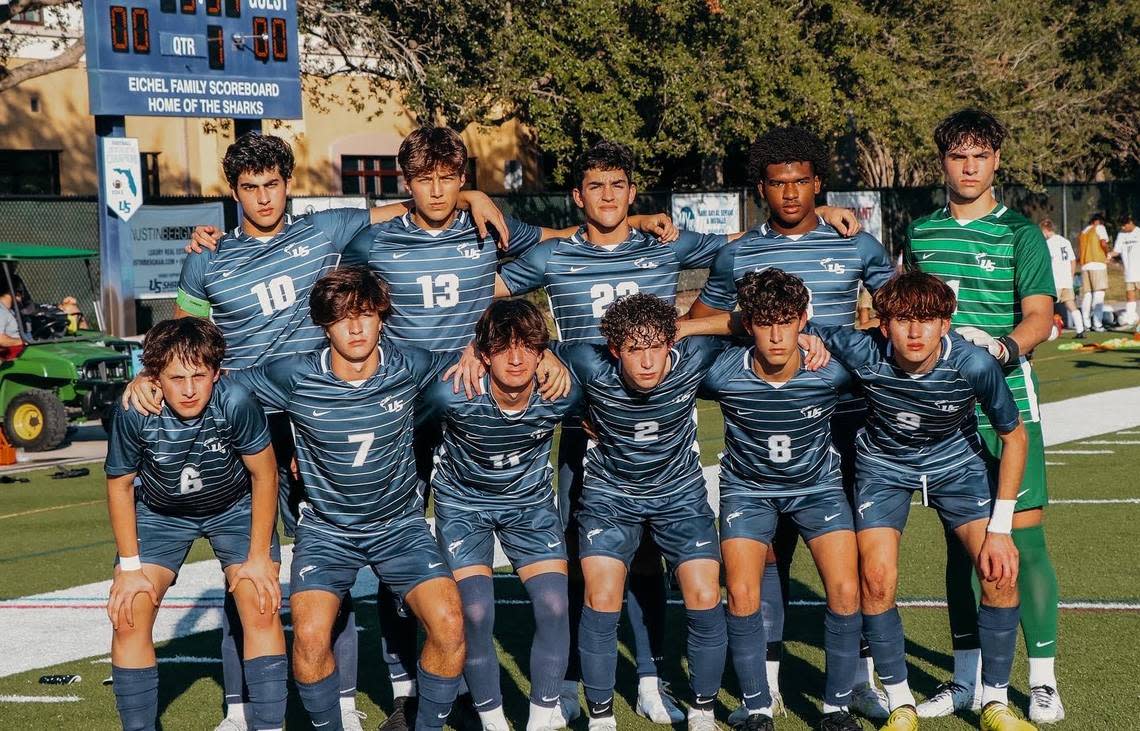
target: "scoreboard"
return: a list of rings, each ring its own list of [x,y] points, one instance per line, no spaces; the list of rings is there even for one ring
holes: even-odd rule
[[[83,4],[91,114],[122,116],[222,117],[244,119],[289,119],[302,117],[295,0],[86,0]]]

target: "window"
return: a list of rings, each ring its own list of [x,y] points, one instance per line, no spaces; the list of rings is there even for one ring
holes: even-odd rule
[[[11,22],[36,25],[43,25],[43,17],[42,10],[38,9],[27,10],[11,17]]]
[[[0,194],[47,195],[58,195],[60,191],[60,151],[0,150]]]
[[[353,195],[391,196],[400,194],[403,189],[402,180],[397,167],[397,158],[393,156],[346,156],[341,157],[342,193]]]
[[[143,182],[142,184],[144,200],[162,195],[160,191],[159,162],[158,158],[161,153],[156,152],[140,152],[140,166]]]

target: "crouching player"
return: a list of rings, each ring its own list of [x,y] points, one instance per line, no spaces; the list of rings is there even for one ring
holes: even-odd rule
[[[449,382],[439,382],[426,392],[422,402],[440,419],[444,437],[437,452],[432,477],[438,542],[457,582],[463,606],[467,653],[464,674],[485,731],[507,731],[499,679],[499,664],[492,635],[495,614],[492,569],[496,535],[531,599],[536,624],[530,658],[530,710],[527,731],[563,728],[578,712],[577,700],[560,702],[560,686],[567,667],[570,641],[567,588],[567,557],[561,520],[553,492],[550,459],[554,429],[580,402],[580,389],[575,385],[568,397],[546,402],[538,390],[535,373],[549,340],[546,321],[535,306],[524,300],[501,300],[492,304],[476,323],[473,346],[487,371],[478,394],[469,401],[464,393],[456,394]]]
[[[442,728],[458,690],[464,659],[464,642],[459,593],[425,520],[412,451],[413,402],[455,356],[436,355],[414,348],[398,348],[380,335],[391,302],[386,286],[365,267],[352,267],[325,274],[313,287],[309,296],[312,321],[324,328],[330,347],[308,354],[283,357],[270,364],[228,373],[225,378],[246,386],[267,407],[286,412],[294,429],[298,466],[307,494],[297,524],[291,573],[291,612],[294,629],[293,668],[297,688],[314,727],[334,731],[342,728],[336,665],[332,650],[332,632],[341,602],[354,583],[359,569],[370,566],[379,579],[399,594],[427,630],[418,670],[419,703],[416,728]]]
[[[866,426],[857,437],[856,524],[861,567],[864,630],[892,712],[882,729],[917,729],[915,702],[908,685],[902,624],[896,605],[899,545],[913,492],[920,490],[923,504],[934,506],[948,531],[954,531],[973,560],[983,593],[978,615],[983,685],[981,728],[991,731],[1017,731],[1034,727],[1016,717],[1007,705],[1007,692],[1019,619],[1018,552],[1010,536],[1013,511],[1028,452],[1026,431],[1000,366],[988,353],[949,331],[957,301],[951,288],[932,275],[912,271],[895,277],[874,294],[874,307],[882,321],[878,333],[835,328],[818,328],[826,345],[864,384],[870,409]],[[984,448],[974,411],[977,403],[1000,436],[1003,446],[995,494],[988,479]]]
[[[753,337],[753,347],[733,347],[720,354],[703,383],[700,396],[719,402],[725,420],[725,447],[720,470],[720,532],[728,595],[728,642],[748,716],[739,728],[755,731],[772,728],[772,702],[765,670],[765,630],[761,612],[761,578],[780,515],[790,517],[807,543],[823,581],[827,602],[825,621],[826,682],[821,730],[842,731],[862,728],[848,710],[859,659],[861,625],[856,539],[851,508],[844,494],[839,454],[832,444],[830,420],[842,392],[851,383],[851,375],[834,361],[815,371],[809,370],[797,341],[808,320],[809,293],[802,280],[777,268],[747,273],[737,287],[743,323]]]
[[[629,564],[646,528],[675,572],[683,594],[688,626],[687,655],[693,699],[688,716],[688,728],[709,731],[716,728],[713,712],[725,661],[727,638],[719,587],[720,558],[719,541],[699,459],[694,416],[697,388],[724,341],[707,338],[688,338],[676,343],[676,311],[670,303],[642,292],[618,299],[604,314],[599,327],[609,346],[582,344],[556,347],[555,353],[569,365],[586,392],[588,414],[599,438],[588,443],[580,508],[577,518],[586,598],[579,628],[579,650],[591,729],[616,729],[612,706],[617,659],[617,629]]]
[[[252,729],[282,729],[286,705],[287,664],[284,636],[278,612],[281,596],[278,578],[280,555],[276,534],[277,470],[264,411],[243,387],[218,380],[225,349],[223,334],[210,321],[188,318],[161,322],[148,332],[141,357],[146,370],[156,375],[165,405],[157,415],[122,408],[114,420],[105,468],[108,479],[108,504],[118,557],[107,610],[114,629],[112,644],[113,688],[123,729],[155,729],[158,706],[158,675],[152,636],[153,624],[161,598],[175,580],[195,538],[206,537],[221,563],[238,608],[244,639],[244,679],[249,691]]]

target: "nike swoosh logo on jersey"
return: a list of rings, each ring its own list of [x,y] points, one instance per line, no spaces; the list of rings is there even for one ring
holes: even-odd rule
[[[314,410],[312,413],[313,416],[316,417],[322,416],[330,413],[330,410]]]
[[[220,273],[222,278],[227,278],[234,274],[236,272],[232,271],[224,271]]]
[[[582,266],[574,267],[573,266],[569,268],[569,272],[572,273],[577,273],[587,268],[586,266]]]
[[[435,563],[429,563],[428,566],[429,569],[433,569],[443,565],[442,562],[437,562]]]
[[[829,522],[834,519],[840,516],[843,513],[837,513],[832,515],[826,516],[824,518],[825,522]]]
[[[1054,643],[1056,641],[1054,640],[1046,642],[1041,642],[1039,641],[1035,642],[1036,647],[1040,648],[1045,647]]]
[[[710,544],[713,541],[697,541],[695,544],[696,547],[699,548]]]
[[[987,500],[981,500],[977,501],[977,505],[980,507],[985,505],[989,503],[991,500],[989,499],[985,499]]]
[[[922,255],[922,260],[924,260],[928,259],[933,256],[936,252],[927,252]]]
[[[1026,489],[1017,493],[1016,497],[1019,498],[1030,491],[1030,489]]]
[[[553,543],[548,543],[546,544],[548,548],[553,548],[558,546],[561,545],[561,541],[557,541]]]
[[[393,259],[396,260],[400,259],[410,254],[412,252],[403,252],[399,253],[394,253],[392,256]]]

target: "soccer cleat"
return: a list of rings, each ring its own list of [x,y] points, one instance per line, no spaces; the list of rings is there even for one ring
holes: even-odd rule
[[[545,710],[546,714],[532,715],[527,724],[526,731],[556,731],[567,728],[570,722],[576,719],[580,714],[580,706],[576,698],[572,699],[562,695],[557,706]]]
[[[1058,692],[1056,688],[1046,685],[1038,685],[1031,688],[1030,693],[1029,716],[1030,721],[1039,724],[1057,723],[1065,718],[1065,711]]]
[[[1021,719],[1004,703],[994,701],[989,703],[982,709],[979,728],[983,731],[1034,731],[1035,727],[1028,722]]]
[[[734,728],[743,724],[749,715],[749,711],[747,707],[742,704],[730,713],[727,721],[730,727]],[[771,695],[772,702],[771,707],[773,717],[780,716],[787,717],[788,714],[780,693],[774,691]]]
[[[216,727],[214,731],[247,731],[247,726],[244,719],[230,717],[226,716]]]
[[[836,711],[823,716],[818,725],[818,731],[861,731],[863,727],[860,721],[847,711]]]
[[[880,727],[880,731],[914,731],[918,728],[919,722],[917,712],[913,706],[905,705],[897,708],[891,711],[884,725]]]
[[[362,721],[367,718],[367,714],[354,708],[352,709],[342,709],[341,715],[343,731],[364,731]]]
[[[853,689],[849,706],[852,710],[869,719],[876,720],[887,719],[890,715],[889,705],[885,693],[873,684],[863,684]]]
[[[918,705],[917,709],[919,717],[926,718],[948,716],[964,710],[978,711],[981,707],[980,698],[974,685],[963,685],[952,680],[940,684],[931,696]]]
[[[687,725],[688,731],[717,731],[718,728],[712,708],[702,709],[690,707],[687,718]]]
[[[774,731],[774,723],[772,717],[759,713],[754,713],[746,715],[740,723],[732,727],[736,731]]]
[[[611,714],[603,716],[590,718],[588,726],[589,731],[617,731],[617,725],[615,717]]]
[[[410,728],[414,728],[414,721],[418,707],[417,697],[402,696],[394,699],[392,712],[379,727],[379,731],[406,731]]]
[[[1075,333],[1073,336],[1074,339],[1085,339],[1086,337],[1086,331],[1082,330]]]
[[[668,684],[663,681],[658,680],[655,690],[639,686],[638,697],[635,709],[636,713],[658,724],[669,725],[683,721],[686,717],[683,711],[677,706],[668,689]]]

